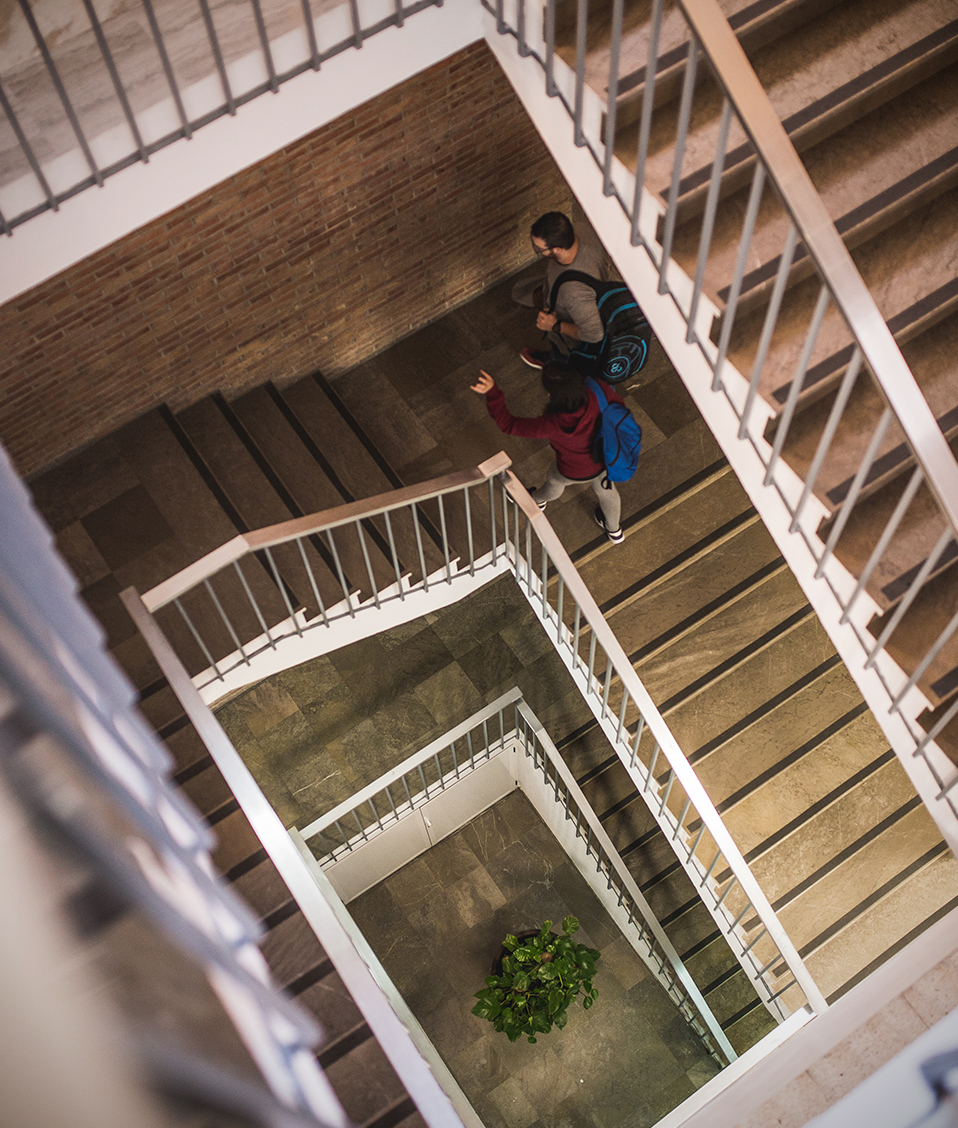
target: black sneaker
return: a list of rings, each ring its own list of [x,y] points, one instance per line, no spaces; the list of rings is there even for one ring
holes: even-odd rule
[[[624,539],[624,531],[620,528],[611,532],[606,526],[603,513],[600,507],[596,507],[594,511],[594,518],[596,522],[605,532],[610,542],[614,544],[620,544]]]
[[[544,511],[548,502],[543,501],[536,498],[536,487],[531,487],[528,491],[530,495],[536,503],[540,509]]]
[[[527,348],[523,348],[519,354],[524,363],[533,368],[541,370],[544,366],[551,358],[551,353],[544,351],[538,351]]]

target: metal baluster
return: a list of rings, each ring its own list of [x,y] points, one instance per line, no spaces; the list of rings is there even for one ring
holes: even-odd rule
[[[812,492],[823,462],[832,442],[839,423],[859,372],[863,358],[860,348],[856,345],[853,355],[839,389],[807,475],[802,492],[789,528],[790,532],[796,532],[805,505]]]
[[[204,578],[203,585],[207,591],[215,607],[227,629],[236,647],[242,656],[245,664],[249,665],[250,661],[236,632],[212,586],[209,578]]]
[[[149,156],[146,150],[137,124],[118,73],[112,54],[91,0],[82,0],[116,94],[132,134],[140,159],[148,164]]]
[[[951,638],[958,627],[958,612],[956,612],[942,631],[924,657],[899,691],[893,698],[889,707],[890,713],[898,710],[904,697],[917,683],[943,648]]]
[[[352,603],[352,599],[344,572],[334,538],[332,529],[326,529],[326,536],[329,545],[338,577],[350,617],[355,617],[355,610]]]
[[[0,231],[9,237],[12,236],[12,229],[1,209],[0,211]]]
[[[268,84],[272,92],[276,93],[278,89],[278,83],[273,59],[261,7],[260,0],[251,0],[256,24],[268,76]]]
[[[192,137],[192,128],[186,113],[172,67],[155,14],[151,0],[142,0],[143,5],[153,38],[180,121],[184,136],[187,140]],[[303,1],[308,4],[308,0]]]
[[[606,654],[606,669],[602,697],[602,702],[601,719],[605,720],[608,710],[608,705],[612,674],[612,662]]]
[[[364,840],[368,840],[368,836],[359,818],[358,811],[354,809],[352,812],[354,819],[361,835]]]
[[[563,577],[559,574],[557,578],[557,599],[556,622],[556,638],[557,646],[561,647],[563,639],[564,592],[565,588]]]
[[[379,815],[371,796],[368,800],[368,804],[379,829],[383,829],[381,817]]]
[[[495,8],[497,32],[500,34],[506,34],[509,30],[504,18],[504,0],[495,0]]]
[[[662,24],[664,0],[654,0],[645,78],[645,87],[643,91],[635,172],[635,185],[632,212],[631,244],[635,246],[644,241],[640,234],[640,217],[643,198],[644,174],[647,161],[651,129],[660,33]]]
[[[309,46],[312,69],[317,72],[320,68],[321,62],[315,32],[315,27],[310,4],[310,0],[301,0],[307,37]],[[396,1],[401,3],[401,0]]]
[[[494,477],[488,478],[489,498],[489,505],[491,536],[491,555],[493,566],[496,562],[498,557],[498,541],[496,533],[496,515],[495,496]]]
[[[394,572],[396,576],[397,588],[400,601],[404,601],[405,593],[403,589],[402,576],[402,569],[398,556],[393,533],[390,517],[390,513],[387,509],[383,514]]]
[[[676,137],[672,180],[668,194],[659,278],[658,293],[663,294],[668,293],[667,273],[677,216],[677,206],[682,176],[682,169],[696,76],[699,46],[693,37],[690,42],[681,98],[677,138]]]
[[[516,16],[516,32],[517,48],[519,56],[523,58],[528,57],[530,51],[527,44],[526,31],[525,0],[516,0],[517,11]]]
[[[742,951],[741,955],[745,955],[749,953],[754,946],[758,943],[758,941],[768,934],[768,929],[763,924],[763,926],[758,933],[748,944]]]
[[[703,836],[706,830],[706,824],[703,822],[694,840],[691,845],[687,857],[690,861],[696,852]]]
[[[574,139],[576,146],[581,147],[585,145],[586,141],[582,128],[582,118],[585,82],[585,65],[588,11],[588,0],[577,0],[576,45],[574,112]]]
[[[701,231],[692,300],[690,306],[686,339],[687,343],[693,343],[696,339],[694,327],[702,292],[706,264],[711,243],[728,141],[732,110],[730,101],[725,97],[720,123],[716,154],[714,160]]]
[[[822,555],[815,572],[815,579],[820,578],[854,508],[861,490],[877,456],[878,451],[893,417],[892,409],[886,408],[877,426],[847,495],[843,501],[842,507],[832,525]]]
[[[751,910],[752,906],[751,902],[749,901],[728,928],[729,934],[739,925],[750,910]]]
[[[674,770],[670,768],[664,793],[661,800],[659,810],[659,816],[662,817],[666,808],[676,776]]]
[[[470,498],[470,489],[468,486],[464,491],[464,500],[467,531],[467,539],[469,559],[469,570],[470,576],[475,576],[475,559],[472,520]]]
[[[396,14],[395,25],[400,28],[404,26],[404,12],[402,4],[402,0],[395,0],[395,10]]]
[[[401,778],[401,782],[402,782],[410,809],[414,806],[413,801],[408,782],[408,773],[405,773]]]
[[[654,773],[658,758],[661,751],[661,745],[656,741],[654,748],[645,782],[646,789],[651,790],[654,784]]]
[[[627,710],[629,699],[629,695],[624,685],[622,686],[622,700],[620,708],[618,722],[615,739],[617,743],[621,740],[625,722],[625,717]]]
[[[254,598],[245,576],[241,569],[239,561],[233,561],[233,567],[239,578],[246,595],[263,631],[267,638],[272,649],[276,649],[276,643],[273,638],[259,607]]]
[[[341,836],[342,841],[341,845],[348,847],[348,836],[341,824],[338,820],[334,820],[334,824]]]
[[[645,718],[640,714],[632,746],[631,755],[631,766],[635,768],[638,757],[638,750],[645,725]]]
[[[613,194],[612,173],[617,107],[619,70],[624,0],[613,0],[612,22],[611,29],[609,75],[607,94],[605,131],[605,150],[603,168],[603,191],[606,196]]]
[[[388,799],[393,817],[398,820],[398,814],[396,806],[391,793],[389,785],[388,785],[383,789]]]
[[[271,569],[276,583],[281,593],[289,615],[299,636],[302,637],[302,631],[297,621],[289,596],[287,587],[281,578],[270,548],[267,547],[263,550]]]
[[[548,97],[555,97],[558,91],[554,76],[555,40],[555,16],[556,0],[547,0],[545,12],[545,36],[546,58],[545,64],[546,76],[546,91]],[[497,16],[501,9],[501,4],[497,4]]]
[[[236,105],[229,83],[221,50],[209,5],[208,0],[199,0],[202,13],[214,59],[220,79],[222,88],[229,114],[235,117]]]
[[[530,518],[525,517],[525,556],[527,572],[527,585],[530,596],[533,591],[532,578],[533,574],[532,555],[532,527]]]
[[[580,627],[581,625],[581,607],[576,600],[575,609],[572,652],[573,652],[573,671],[577,670],[581,660],[579,653]]]
[[[713,371],[712,391],[717,391],[723,388],[721,378],[749,255],[749,251],[765,182],[765,170],[761,162],[757,162],[755,167],[731,286],[721,324],[716,361]]]
[[[840,619],[840,624],[845,624],[849,618],[855,603],[865,588],[912,501],[924,478],[924,472],[920,466],[916,466],[905,490],[870,556]]]
[[[587,675],[587,692],[592,694],[593,690],[594,669],[596,650],[596,636],[593,631],[590,638],[589,657]]]
[[[365,537],[361,521],[357,520],[353,522],[360,544],[364,560],[366,571],[372,588],[374,604],[377,609],[381,606],[379,595],[378,587],[372,567]]]
[[[770,485],[773,479],[775,468],[786,440],[804,383],[810,361],[831,296],[826,286],[822,284],[800,357],[794,372],[784,410],[779,418],[774,439],[772,451],[766,471],[764,482],[766,486]]]
[[[324,626],[328,626],[329,622],[324,603],[318,588],[312,568],[308,560],[303,541],[303,538],[297,536],[296,541],[309,581],[312,590],[321,614]]]
[[[0,106],[8,120],[20,146],[24,153],[46,197],[48,205],[53,211],[59,210],[59,204],[48,183],[43,173],[39,163],[25,135],[1,85],[0,86]]]
[[[443,544],[443,548],[447,583],[451,583],[452,576],[451,571],[451,562],[443,499],[442,494],[437,497],[440,519],[441,533]]]
[[[363,41],[358,4],[358,0],[349,0],[349,6],[353,32],[353,46],[357,49],[361,49],[363,45]]]
[[[784,295],[797,241],[798,233],[794,223],[790,223],[771,297],[768,305],[754,362],[748,391],[740,418],[738,438],[743,440],[748,434],[748,421],[758,390],[760,380]]]
[[[429,799],[429,792],[422,765],[421,764],[417,766],[420,778],[426,799]]]
[[[438,752],[433,757],[433,759],[437,774],[437,781],[440,791],[445,789],[444,778]]]
[[[223,680],[223,676],[206,645],[197,630],[179,599],[173,599],[173,604],[176,606],[194,638],[201,649],[210,667],[213,669],[216,676],[219,680]]]
[[[490,744],[488,726],[487,720],[483,718],[482,724],[484,747],[487,754],[486,758],[488,759]]]
[[[684,822],[691,805],[691,799],[687,798],[677,822],[675,830],[672,836],[673,842],[677,839],[684,826]]]
[[[718,862],[722,856],[722,852],[719,848],[703,877],[700,883],[700,888],[705,886]]]
[[[736,884],[738,884],[738,876],[733,875],[726,888],[717,902],[715,907],[716,909],[720,908],[729,893]]]
[[[39,50],[54,88],[67,116],[68,120],[96,184],[102,187],[103,177],[96,163],[43,35],[36,21],[28,0],[19,0],[20,7],[29,26],[35,42]]]
[[[421,571],[423,591],[429,591],[429,585],[421,535],[420,525],[417,512],[416,503],[412,502],[410,506],[411,517],[416,540],[417,548]]]

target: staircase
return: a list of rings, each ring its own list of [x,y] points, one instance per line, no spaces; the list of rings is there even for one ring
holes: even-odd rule
[[[953,453],[958,435],[958,284],[955,279],[958,237],[958,3],[859,1],[838,5],[826,0],[779,0],[754,4],[720,0],[720,5],[904,355]],[[950,633],[958,602],[955,540],[898,422],[883,418],[886,404],[867,373],[851,374],[852,336],[833,302],[826,304],[800,386],[794,384],[822,286],[800,239],[789,264],[789,219],[773,188],[761,193],[733,323],[724,325],[756,164],[755,152],[733,115],[703,278],[703,294],[719,310],[710,331],[713,343],[727,333],[728,359],[747,381],[756,371],[758,399],[772,413],[765,437],[781,445],[781,458],[811,489],[824,514],[818,536],[832,539],[834,554],[876,604],[863,645],[883,635],[887,651],[924,694],[929,706],[918,719],[925,732],[943,721],[934,739],[958,763],[958,721],[949,712],[958,700],[958,636]],[[645,187],[662,203],[675,192],[675,231],[659,222],[658,239],[671,238],[671,256],[690,279],[696,276],[713,162],[722,126],[722,94],[700,54],[681,176],[673,185],[673,157],[691,33],[678,7],[668,7],[662,24],[645,173]],[[651,27],[651,4],[629,4],[624,15],[616,89],[614,153],[628,170],[635,169]],[[608,99],[612,45],[610,7],[592,5],[585,33],[584,80],[604,106]],[[576,5],[561,2],[556,5],[556,54],[574,68],[577,56]],[[761,339],[780,269],[784,291],[766,357]],[[819,466],[815,455],[830,425],[834,432]]]
[[[626,544],[609,547],[581,517],[586,495],[549,507],[586,580],[828,997],[838,996],[957,901],[953,861],[766,532],[674,376],[666,372],[628,395],[648,426],[642,473],[624,492]],[[276,873],[116,598],[129,583],[143,591],[242,531],[403,484],[380,451],[407,452],[406,475],[419,478],[423,461],[397,424],[409,406],[381,374],[407,370],[421,343],[411,339],[332,387],[318,374],[282,390],[266,385],[228,402],[217,395],[174,416],[163,407],[105,438],[30,484],[108,637],[111,649],[142,692],[142,707],[177,759],[177,779],[221,838],[216,862],[261,915],[269,930],[263,946],[278,979],[314,1010],[329,1040],[319,1052],[348,1112],[357,1122],[386,1126],[416,1115]],[[755,1042],[772,1024],[673,854],[583,705],[580,715],[553,736],[739,1052]],[[436,410],[421,423],[442,445],[441,471],[493,451],[499,438],[455,369],[438,380],[428,393]],[[255,578],[277,621],[288,614],[287,601],[315,614],[303,562],[291,555],[259,563]],[[328,593],[368,590],[368,573],[344,545],[340,567],[324,558],[320,542],[310,563]],[[509,394],[529,395],[528,375],[511,350],[499,349],[500,377]],[[532,485],[544,459],[537,443],[507,439],[508,450]],[[457,323],[488,324],[490,306],[515,319],[492,295],[451,316]],[[442,566],[435,516],[425,513],[420,538],[433,565]],[[207,663],[180,623],[178,639],[194,672]],[[369,566],[382,579],[396,570],[382,549]],[[441,321],[429,331],[438,340],[452,329]],[[643,413],[659,411],[659,428]],[[243,629],[260,630],[251,616]]]

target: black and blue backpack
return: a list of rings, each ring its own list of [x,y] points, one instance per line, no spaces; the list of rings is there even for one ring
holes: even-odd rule
[[[557,277],[552,287],[549,299],[549,310],[554,311],[560,287],[567,282],[580,282],[593,289],[604,332],[602,341],[595,343],[577,341],[567,359],[586,377],[599,377],[611,385],[623,382],[637,373],[646,361],[652,336],[651,328],[630,290],[621,282],[603,282],[581,271],[565,270]]]
[[[641,428],[625,404],[609,401],[598,382],[591,378],[586,378],[586,385],[595,394],[600,410],[600,414],[592,449],[593,457],[607,469],[602,485],[608,488],[611,483],[629,481],[635,473],[641,446]]]

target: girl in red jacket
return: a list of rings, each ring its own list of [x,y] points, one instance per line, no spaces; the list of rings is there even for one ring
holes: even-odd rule
[[[602,484],[606,469],[592,456],[592,446],[600,414],[598,402],[578,372],[569,365],[549,361],[541,370],[542,384],[550,399],[543,414],[533,418],[513,416],[507,408],[504,395],[491,376],[483,371],[471,390],[485,397],[488,411],[501,431],[508,435],[547,439],[557,456],[543,486],[530,490],[542,510],[547,503],[560,497],[566,486],[586,482],[590,483],[600,504],[594,511],[595,520],[605,531],[611,543],[619,543],[625,538],[620,526],[621,498],[613,483]],[[609,386],[602,383],[603,390],[610,402],[623,402]]]

